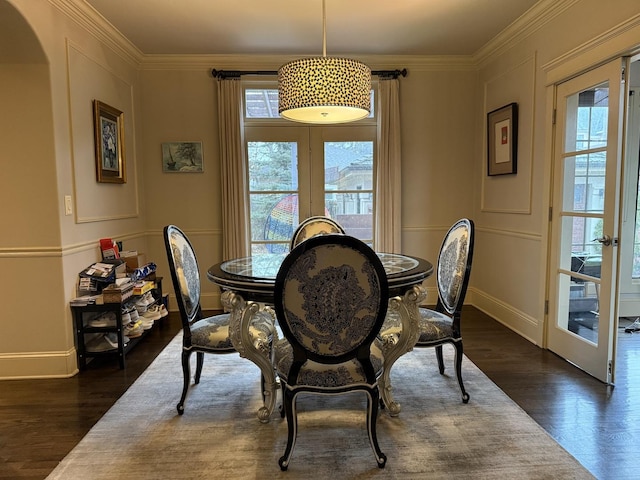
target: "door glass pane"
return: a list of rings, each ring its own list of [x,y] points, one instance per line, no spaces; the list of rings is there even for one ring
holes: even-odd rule
[[[605,190],[605,167],[606,162],[605,151],[565,157],[564,166],[564,185],[563,210],[575,212],[603,213]]]
[[[248,142],[249,192],[250,214],[250,227],[251,253],[280,253],[288,251],[289,242],[293,232],[293,225],[298,225],[298,163],[297,144],[293,142]]]
[[[568,216],[563,218],[563,237],[561,243],[561,249],[560,268],[565,271],[559,273],[559,288],[558,295],[559,301],[558,326],[591,342],[597,344],[597,338],[601,268],[601,243],[592,241],[598,228],[601,228],[602,222],[600,218]]]
[[[591,280],[582,276],[594,277],[596,279],[601,279],[602,244],[593,240],[602,236],[602,219],[595,217],[564,216],[563,221],[563,235],[561,243],[561,250],[560,269],[578,273],[577,277],[572,277],[573,282],[578,279]]]
[[[339,222],[347,233],[371,244],[373,240],[374,197],[373,190],[373,141],[367,141],[352,142],[324,142],[325,208],[331,218]]]
[[[573,333],[590,342],[597,345],[598,341],[598,320],[599,284],[585,281],[577,281],[569,275],[565,274],[560,274],[559,283],[559,292],[558,327]]]
[[[598,86],[582,91],[567,98],[567,112],[570,112],[567,117],[565,143],[565,152],[573,152],[606,147],[608,118],[608,106],[609,92],[608,83],[604,83]]]

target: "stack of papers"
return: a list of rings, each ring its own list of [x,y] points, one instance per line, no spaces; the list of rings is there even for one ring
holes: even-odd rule
[[[83,272],[86,274],[95,277],[100,277],[105,278],[110,276],[115,265],[106,263],[99,262],[92,265]]]
[[[91,304],[96,304],[96,303],[100,304],[99,299],[100,295],[86,295],[75,298],[70,302],[71,306],[85,306]]]

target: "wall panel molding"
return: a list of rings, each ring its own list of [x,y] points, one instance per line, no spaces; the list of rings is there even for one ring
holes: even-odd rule
[[[75,221],[79,224],[140,217],[140,194],[138,184],[138,167],[136,159],[136,136],[134,112],[134,87],[129,79],[123,77],[106,60],[100,59],[93,53],[67,39],[67,73],[70,87],[69,110],[71,137],[71,161],[73,173],[74,203]],[[99,100],[123,112],[124,116],[123,153],[124,151],[126,183],[120,184],[112,184],[98,183],[95,175],[96,165],[94,122],[92,106],[94,100]]]
[[[501,236],[506,237],[518,238],[537,242],[541,242],[543,238],[541,234],[532,232],[527,232],[511,229],[502,228],[480,227],[476,226],[476,234],[482,233]]]
[[[532,210],[533,178],[533,166],[534,150],[533,146],[535,115],[536,54],[534,53],[492,78],[487,79],[484,83],[483,115],[483,155],[480,211],[485,212],[530,215]],[[487,133],[486,116],[489,112],[513,102],[518,104],[517,174],[491,176],[487,176]]]

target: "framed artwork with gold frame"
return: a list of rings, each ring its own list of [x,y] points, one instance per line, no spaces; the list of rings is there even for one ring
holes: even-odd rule
[[[126,167],[124,149],[124,116],[123,112],[100,101],[94,99],[94,119],[96,174],[97,183],[126,183]]]

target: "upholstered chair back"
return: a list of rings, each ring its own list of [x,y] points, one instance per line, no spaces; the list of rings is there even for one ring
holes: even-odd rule
[[[439,254],[437,268],[437,283],[440,306],[451,316],[461,308],[465,296],[471,270],[474,236],[474,226],[472,221],[466,218],[458,221],[451,227],[445,236]]]
[[[334,233],[341,234],[345,234],[345,231],[341,225],[331,218],[324,216],[314,216],[306,219],[298,225],[291,239],[290,246],[290,250],[292,250],[300,243],[314,236]]]
[[[179,228],[172,224],[166,227],[165,239],[168,261],[177,301],[184,327],[188,328],[190,324],[201,318],[200,295],[201,289],[198,265],[194,251],[189,240]]]
[[[292,251],[283,263],[276,280],[275,297],[276,314],[283,332],[294,349],[294,359],[308,359],[321,363],[341,363],[355,357],[369,358],[370,345],[375,338],[384,320],[387,308],[388,288],[386,274],[379,258],[372,249],[359,240],[345,235],[328,234],[311,238],[302,243]],[[294,380],[289,377],[289,384],[296,384]]]

